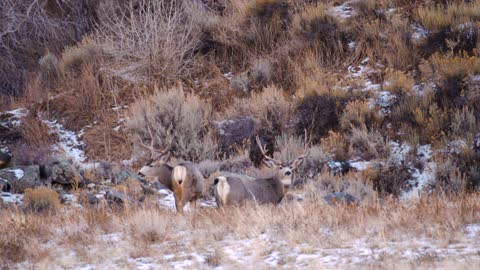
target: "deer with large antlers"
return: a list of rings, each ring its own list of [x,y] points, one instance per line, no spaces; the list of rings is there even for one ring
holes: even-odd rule
[[[264,163],[269,167],[275,169],[275,173],[269,177],[252,180],[241,179],[236,177],[220,176],[214,180],[214,193],[218,206],[229,205],[236,205],[241,204],[247,201],[254,201],[259,204],[270,203],[276,204],[280,203],[285,196],[287,188],[293,184],[295,170],[301,165],[310,152],[307,149],[307,133],[305,136],[305,148],[303,154],[288,162],[282,162],[267,155],[265,149],[262,145],[258,136],[256,138],[256,142],[264,157]]]
[[[183,212],[183,209],[187,202],[190,202],[196,208],[196,200],[203,195],[204,178],[196,166],[192,163],[187,161],[179,163],[175,166],[172,166],[168,164],[170,153],[168,149],[164,149],[162,150],[155,148],[155,139],[158,135],[152,133],[150,127],[147,128],[151,139],[150,145],[146,145],[139,137],[139,145],[150,151],[150,158],[147,164],[140,169],[139,175],[150,178],[154,181],[158,181],[174,193],[175,200],[175,204],[177,212]]]

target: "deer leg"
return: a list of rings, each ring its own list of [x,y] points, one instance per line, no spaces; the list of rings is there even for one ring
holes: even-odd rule
[[[175,205],[177,213],[183,213],[183,208],[185,204],[184,204],[181,194],[174,194],[175,201]]]

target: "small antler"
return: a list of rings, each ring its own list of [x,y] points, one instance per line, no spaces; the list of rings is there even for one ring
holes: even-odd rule
[[[281,165],[281,162],[267,155],[266,152],[265,148],[262,145],[259,137],[257,134],[256,139],[257,144],[259,147],[261,152],[266,159],[272,162],[276,165],[278,166]]]
[[[155,139],[157,136],[158,132],[154,134],[153,133],[149,125],[147,127],[148,132],[150,136],[151,142],[150,140],[150,145],[146,145],[143,141],[141,137],[139,135],[137,136],[138,138],[139,145],[146,149],[150,151],[151,157],[151,159],[155,160],[156,159],[165,155],[169,152],[167,148],[163,150],[155,148]]]
[[[305,141],[304,146],[304,150],[303,154],[294,159],[291,163],[292,165],[292,169],[295,169],[303,163],[304,158],[308,156],[309,154],[309,150],[308,148],[311,142],[311,136],[309,140],[308,138],[308,134],[306,128],[305,131],[304,139]]]

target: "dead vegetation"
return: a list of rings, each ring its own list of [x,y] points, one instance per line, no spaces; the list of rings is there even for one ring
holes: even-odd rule
[[[328,206],[323,204],[320,198],[311,198],[301,203],[291,203],[280,206],[265,205],[261,206],[250,205],[225,209],[203,209],[180,216],[169,211],[131,207],[119,212],[86,208],[77,210],[39,216],[34,213],[24,213],[13,210],[1,210],[0,215],[5,222],[0,223],[4,232],[0,238],[0,246],[8,248],[9,252],[0,254],[0,262],[7,267],[13,263],[27,260],[27,264],[36,267],[80,267],[88,264],[109,265],[114,262],[121,263],[129,267],[135,267],[135,260],[131,261],[127,258],[150,257],[155,266],[169,267],[176,261],[184,261],[190,253],[209,258],[205,263],[230,267],[240,266],[247,262],[265,265],[265,260],[271,252],[277,251],[284,262],[281,267],[301,267],[295,259],[297,255],[289,255],[299,245],[303,246],[299,253],[312,255],[312,259],[304,267],[322,266],[322,250],[345,248],[356,240],[369,239],[368,248],[381,250],[384,244],[405,241],[409,239],[431,239],[433,245],[448,246],[455,242],[470,245],[465,238],[465,226],[480,222],[478,200],[473,196],[449,197],[434,196],[417,201],[407,207],[400,206],[396,200],[387,199],[382,203],[371,202],[360,206]],[[401,258],[388,252],[380,259],[350,264],[338,264],[338,268],[362,268],[366,266],[386,269],[385,262],[399,262]],[[239,252],[251,251],[243,263],[230,256],[229,248],[236,246]],[[425,265],[433,265],[444,262],[445,258],[433,258]],[[416,252],[417,247],[406,245],[399,248]],[[270,249],[262,253],[264,241],[268,241]],[[203,267],[194,257],[192,268]],[[86,255],[72,257],[67,250]],[[59,246],[66,251],[61,253],[55,252]],[[51,237],[49,246],[42,241]],[[250,241],[248,246],[242,246],[243,241]],[[164,259],[168,254],[173,254],[171,259]],[[29,245],[20,240],[29,239]],[[85,249],[96,251],[87,253]],[[415,263],[407,260],[402,263]],[[228,209],[229,215],[224,214]]]

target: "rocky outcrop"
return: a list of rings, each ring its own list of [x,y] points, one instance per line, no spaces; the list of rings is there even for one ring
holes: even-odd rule
[[[256,130],[255,122],[253,118],[248,116],[240,117],[229,119],[219,122],[215,122],[217,136],[219,145],[223,152],[229,152],[234,145],[237,145],[248,139],[255,134]]]
[[[2,179],[8,183],[7,186],[9,186],[10,191],[14,193],[23,193],[26,188],[34,188],[38,186],[43,184],[40,177],[40,167],[35,165],[36,166],[19,166],[12,168],[0,170],[0,179]]]
[[[11,155],[10,155],[7,153],[1,152],[0,150],[0,169],[2,169],[6,167],[7,167],[11,160]]]
[[[76,187],[82,182],[82,178],[79,173],[73,165],[67,161],[58,159],[44,166],[44,172],[47,182],[51,184],[58,184],[71,187]]]

